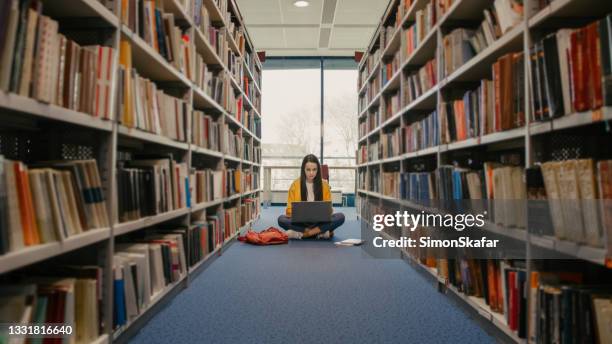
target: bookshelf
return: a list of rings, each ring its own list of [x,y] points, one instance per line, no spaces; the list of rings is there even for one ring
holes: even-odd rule
[[[235,0],[202,0],[202,6],[207,9],[213,26],[226,38],[219,55],[209,40],[209,34],[196,25],[195,1],[165,0],[157,2],[162,12],[173,15],[175,25],[194,53],[227,80],[230,101],[242,99],[241,115],[246,111],[255,118],[256,126],[237,118],[236,107],[231,111],[195,83],[184,70],[179,69],[139,35],[132,31],[122,12],[121,1],[87,0],[52,1],[42,0],[42,13],[59,23],[59,32],[81,45],[99,44],[113,49],[108,99],[112,118],[108,119],[42,101],[2,89],[0,93],[0,117],[3,129],[0,133],[0,153],[8,159],[30,162],[48,160],[96,159],[110,226],[90,229],[58,241],[29,246],[0,255],[0,273],[7,282],[21,270],[73,259],[80,260],[79,254],[95,255],[95,259],[84,259],[83,263],[93,262],[102,268],[102,320],[105,325],[95,343],[126,342],[167,302],[189,284],[189,279],[194,277],[229,245],[243,231],[251,227],[259,216],[258,207],[241,227],[238,221],[236,232],[226,238],[211,252],[186,270],[183,276],[152,296],[145,308],[125,325],[113,330],[113,256],[124,238],[143,232],[155,226],[168,225],[191,227],[200,216],[243,206],[253,199],[259,199],[262,190],[255,184],[253,188],[244,184],[241,191],[235,194],[124,222],[119,221],[117,166],[121,159],[138,155],[172,154],[174,160],[187,166],[187,171],[194,169],[221,169],[225,167],[251,175],[256,183],[261,169],[259,154],[244,156],[245,146],[236,146],[238,156],[233,156],[221,150],[205,148],[192,143],[192,111],[198,110],[210,115],[222,126],[226,125],[233,134],[242,138],[241,143],[261,150],[260,126],[261,118],[261,65]],[[184,102],[186,111],[184,141],[119,122],[117,109],[121,106],[118,97],[120,57],[119,51],[122,40],[130,45],[132,66],[139,76],[147,79],[167,95]],[[225,62],[230,51],[236,60],[233,74]],[[228,32],[230,25],[238,29],[237,40]]]
[[[608,106],[586,111],[572,111],[561,116],[540,121],[532,120],[534,110],[531,74],[535,67],[532,58],[525,58],[519,70],[525,77],[516,83],[525,95],[514,102],[523,105],[523,123],[513,128],[488,133],[479,131],[465,139],[443,140],[440,127],[444,104],[462,99],[455,93],[475,89],[482,80],[492,78],[492,66],[501,58],[510,53],[522,53],[522,57],[529,57],[536,42],[562,28],[581,28],[612,13],[612,3],[598,1],[560,0],[547,1],[531,0],[523,1],[523,18],[449,72],[445,71],[445,39],[456,29],[465,28],[475,30],[487,20],[484,10],[494,9],[493,0],[455,0],[449,1],[411,0],[392,0],[385,11],[359,65],[357,83],[359,106],[356,117],[360,130],[357,155],[357,176],[358,215],[367,224],[370,209],[384,209],[384,205],[413,211],[444,214],[444,210],[422,205],[416,201],[385,195],[382,173],[431,172],[444,165],[467,166],[464,161],[472,158],[492,160],[510,151],[521,156],[519,167],[532,168],[538,163],[553,160],[550,155],[554,148],[580,149],[581,154],[574,158],[610,159],[610,155],[599,152],[586,142],[589,136],[609,138],[609,122],[612,118],[612,107]],[[559,253],[584,266],[586,270],[602,271],[609,267],[612,248],[591,246],[526,229],[487,222],[482,230],[517,241],[526,248],[525,270],[529,286],[532,273],[542,271],[555,262],[536,260],[532,250],[542,250]],[[501,338],[519,343],[530,342],[529,334],[524,339],[511,329],[503,314],[491,310],[484,299],[466,295],[440,276],[436,269],[426,265],[411,252],[402,249],[403,255],[420,271],[433,277],[439,289],[455,296],[462,304],[483,316]],[[404,147],[404,129],[435,110],[438,131],[428,133],[437,137],[435,145],[407,151]],[[407,99],[404,90],[412,91],[410,81],[403,75],[410,75],[434,58],[436,62],[434,85]],[[382,140],[400,130],[399,145],[390,156],[383,155]],[[427,17],[429,4],[437,4],[435,22],[419,23],[419,16]],[[398,94],[399,106],[393,107],[391,113],[384,114],[387,101]],[[408,33],[414,25],[421,31],[419,38],[411,38]],[[530,295],[527,303],[537,302]],[[398,63],[393,59],[398,53],[400,57]]]

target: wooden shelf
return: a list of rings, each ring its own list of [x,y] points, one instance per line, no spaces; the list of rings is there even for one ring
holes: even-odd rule
[[[391,57],[400,49],[401,43],[401,37],[403,21],[395,28],[395,30],[386,47],[383,48],[381,55],[382,58],[387,58]]]
[[[121,25],[121,31],[122,37],[126,38],[130,41],[132,49],[132,65],[137,71],[139,75],[151,79],[152,81],[175,82],[182,84],[185,88],[189,88],[192,83],[180,72],[167,61],[152,47],[136,34],[130,31],[126,25]]]
[[[119,135],[130,138],[144,141],[155,144],[174,148],[182,150],[189,150],[189,146],[188,143],[175,141],[167,137],[144,131],[140,129],[134,128],[129,128],[122,125],[119,125],[118,131]]]
[[[462,141],[441,145],[440,151],[444,152],[468,148],[510,140],[512,140],[523,137],[524,139],[525,133],[525,128],[521,127],[501,132],[493,133],[482,136],[467,139]]]
[[[192,145],[192,152],[196,154],[200,154],[218,158],[223,158],[224,154],[218,151],[211,150],[206,148],[199,147],[194,145]]]
[[[150,216],[135,220],[116,224],[113,228],[113,235],[116,236],[122,235],[130,232],[148,227],[176,218],[183,216],[189,213],[189,208],[183,208],[152,216]]]
[[[423,65],[433,58],[435,54],[436,45],[437,39],[437,31],[438,25],[435,25],[427,34],[413,52],[405,60],[402,64],[401,70],[411,66],[413,70],[414,69]]]
[[[77,125],[82,127],[111,132],[112,130],[112,122],[107,120],[103,120],[88,114],[53,105],[40,102],[34,99],[22,96],[12,93],[7,93],[0,90],[0,108],[4,110],[2,116],[6,116],[11,113],[19,114],[13,118],[20,121],[24,121],[24,115],[41,119],[58,121]]]
[[[569,256],[601,265],[605,265],[607,253],[605,249],[585,245],[552,237],[544,237],[532,234],[528,238],[526,230],[498,225],[488,222],[481,228],[486,231],[505,236],[530,244]],[[410,201],[398,199],[362,189],[357,189],[358,193],[377,198],[414,209],[431,213],[445,214],[446,212],[442,210],[421,205]]]
[[[218,112],[224,113],[226,110],[211,97],[198,87],[194,85],[193,88],[193,104],[195,110],[205,110],[212,109]]]
[[[110,239],[110,228],[101,228],[88,230],[82,233],[68,237],[63,241],[59,241],[24,247],[24,248],[16,251],[12,251],[0,256],[0,274],[19,269],[28,265],[42,261],[95,243]]]
[[[567,27],[568,22],[577,18],[595,18],[604,13],[608,13],[612,11],[612,2],[597,0],[556,0],[530,18],[528,22],[530,28],[538,28],[536,29],[551,27]]]
[[[196,51],[197,51],[201,54],[204,61],[207,65],[212,64],[221,66],[224,64],[220,58],[213,47],[210,44],[207,37],[199,28],[195,28],[194,32],[195,40]]]
[[[225,19],[225,18],[221,11],[216,5],[213,0],[203,0],[203,4],[207,9],[209,13],[211,20],[216,23],[215,24],[219,25],[226,26]]]
[[[242,161],[243,160],[237,157],[226,154],[224,154],[224,159],[227,160],[232,161],[237,163],[241,163]]]
[[[522,51],[523,45],[523,40],[524,26],[519,24],[482,51],[440,82],[442,88],[444,88],[456,82],[479,81],[484,78],[489,77],[492,73],[492,65],[498,58],[508,53]]]
[[[607,253],[605,249],[596,247],[589,246],[548,236],[539,236],[531,233],[530,238],[530,243],[535,246],[563,254],[568,256],[577,258],[597,264],[605,266]]]
[[[447,26],[454,26],[458,22],[474,21],[479,23],[484,19],[483,10],[488,8],[492,5],[489,0],[457,0],[459,1],[454,1],[449,10],[439,21],[440,25],[444,27]]]
[[[260,188],[258,189],[250,190],[243,193],[242,192],[242,197],[248,196],[254,194],[254,193],[258,193],[264,191]]]
[[[119,20],[115,14],[108,9],[98,0],[66,0],[62,1],[52,0],[43,0],[43,12],[51,17],[64,19],[68,18],[75,19],[102,19],[108,26],[116,28],[119,24]]]
[[[359,91],[359,94],[362,94],[365,89],[366,84],[370,82],[373,78],[374,74],[378,69],[381,65],[381,62],[379,58],[374,65],[372,69],[369,74],[364,81]],[[363,59],[367,59],[365,55]]]
[[[185,286],[185,282],[187,277],[187,273],[185,273],[179,280],[166,286],[165,288],[159,291],[151,296],[149,304],[145,308],[140,310],[140,312],[134,319],[113,332],[113,341],[115,341],[124,333],[144,315],[153,308],[156,304],[162,300],[171,292],[176,288],[180,286]]]
[[[262,93],[259,85],[257,80],[254,78],[254,74],[252,72],[249,68],[248,65],[244,59],[242,61],[244,66],[243,70],[247,72],[246,73],[248,77],[255,86],[257,92],[260,94]]]
[[[531,135],[537,135],[566,129],[579,127],[603,122],[612,120],[612,107],[605,107],[599,110],[576,113],[567,115],[547,121],[530,123],[529,128]]]
[[[185,27],[192,27],[193,25],[192,18],[187,14],[185,10],[180,4],[177,0],[165,0],[161,3],[163,4],[163,9],[166,13],[170,13],[174,15],[175,22],[178,26]]]
[[[62,125],[74,131],[99,131],[109,134],[105,136],[92,132],[96,139],[99,135],[103,140],[93,148],[99,158],[99,167],[110,209],[117,209],[116,174],[117,152],[127,147],[152,151],[163,148],[179,149],[177,160],[190,164],[192,154],[212,161],[225,159],[244,165],[245,170],[261,167],[260,163],[234,158],[220,152],[197,147],[188,142],[179,142],[163,136],[135,128],[130,128],[118,123],[116,118],[106,120],[76,111],[41,102],[34,99],[0,91],[0,119],[8,130],[21,129],[47,130],[49,123]],[[188,107],[203,109],[232,118],[223,108],[152,47],[125,25],[118,16],[108,9],[98,0],[43,0],[43,12],[59,22],[60,27],[72,31],[88,44],[101,44],[114,48],[112,67],[118,68],[119,53],[121,39],[128,41],[132,51],[132,65],[139,75],[156,83],[159,88],[177,89],[188,102]],[[193,212],[235,201],[240,202],[241,197],[258,196],[262,189],[255,189],[233,195],[225,198],[123,223],[116,223],[109,228],[104,228],[89,230],[61,241],[26,247],[21,250],[0,255],[0,274],[7,273],[80,249],[90,250],[92,245],[101,253],[106,253],[104,260],[98,261],[106,276],[112,275],[112,257],[105,251],[119,236],[172,220],[188,223]],[[191,36],[195,49],[203,58],[207,65],[217,65],[224,77],[226,72],[240,95],[244,97],[244,107],[253,109],[256,116],[261,118],[261,114],[241,86],[243,80],[235,80],[207,40],[207,34],[194,27],[192,15],[181,6],[182,0],[166,0],[160,3],[164,12],[173,14],[177,25]],[[161,301],[177,294],[188,283],[187,276],[195,269],[188,269],[181,279],[152,296],[151,301],[140,314],[127,325],[115,331],[111,329],[92,343],[120,342],[134,333],[153,315]],[[247,61],[241,58],[241,66],[254,90],[252,97],[262,97],[260,81],[255,79],[255,72],[261,72],[261,64],[245,30],[247,49],[253,52],[253,69],[248,68]],[[224,15],[214,4],[214,0],[203,0],[204,4],[218,24],[225,26]],[[111,294],[112,284],[104,287],[103,308],[110,311],[111,323],[113,303],[107,296]],[[249,141],[261,143],[261,139],[239,122],[237,124]],[[227,37],[229,46],[240,58],[241,54],[233,37]],[[118,80],[114,77],[110,86],[116,89]],[[109,100],[114,103],[118,100],[113,96]],[[75,32],[83,29],[93,32]],[[115,1],[118,10],[121,5]],[[224,207],[237,205],[233,203]]]
[[[194,212],[209,208],[215,206],[222,204],[224,201],[224,199],[217,199],[219,200],[215,200],[196,204],[191,208],[191,212]]]
[[[526,340],[519,338],[517,334],[510,329],[503,314],[492,311],[483,298],[473,296],[469,296],[461,292],[455,287],[449,284],[447,280],[441,276],[439,276],[436,268],[432,268],[424,265],[416,259],[413,256],[409,251],[403,248],[398,248],[407,259],[409,263],[419,271],[425,274],[444,288],[441,289],[449,291],[465,305],[470,307],[486,320],[491,322],[496,328],[512,339],[515,343],[526,343]],[[381,236],[387,239],[393,239],[387,234],[381,231]]]
[[[203,259],[199,261],[191,267],[189,269],[189,273],[190,275],[195,274],[202,265],[217,254],[218,254],[221,249],[221,247],[217,247],[219,248],[216,248],[211,252],[206,255]]]
[[[226,118],[227,118],[232,122],[229,124],[232,124],[236,126],[240,129],[242,129],[243,133],[253,138],[256,142],[261,142],[261,139],[255,135],[248,129],[239,121],[232,115],[228,113],[226,113]]]

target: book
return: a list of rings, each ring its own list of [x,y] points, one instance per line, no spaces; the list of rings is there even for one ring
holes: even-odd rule
[[[345,240],[333,243],[337,246],[342,247],[354,246],[358,246],[362,245],[365,241],[360,239],[345,239]]]

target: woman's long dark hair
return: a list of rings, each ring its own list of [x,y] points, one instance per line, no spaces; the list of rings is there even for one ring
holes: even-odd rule
[[[313,181],[313,189],[315,201],[322,201],[323,198],[322,193],[322,186],[321,167],[318,158],[312,154],[304,156],[301,166],[300,178],[301,194],[301,201],[307,201],[307,197],[306,178],[305,169],[306,163],[316,163],[317,167],[317,173]]]

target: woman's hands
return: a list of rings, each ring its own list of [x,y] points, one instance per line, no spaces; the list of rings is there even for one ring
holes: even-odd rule
[[[321,231],[319,227],[317,225],[316,227],[308,228],[304,230],[302,238],[307,238],[315,236],[321,233]]]

